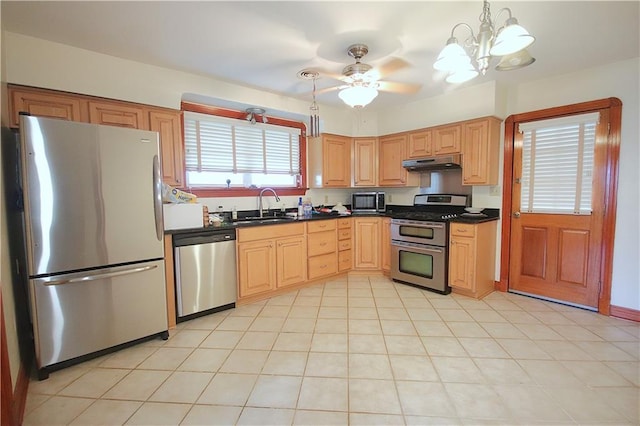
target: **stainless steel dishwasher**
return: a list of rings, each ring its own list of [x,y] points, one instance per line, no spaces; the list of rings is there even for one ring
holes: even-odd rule
[[[178,234],[173,238],[176,285],[177,313],[178,320],[185,320],[203,313],[234,307],[237,296],[236,261],[236,234],[235,229],[226,229],[202,234]]]

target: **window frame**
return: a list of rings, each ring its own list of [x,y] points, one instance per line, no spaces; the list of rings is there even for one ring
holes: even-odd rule
[[[267,116],[269,123],[285,127],[295,128],[301,131],[300,138],[300,169],[301,169],[299,186],[295,187],[278,187],[277,191],[280,196],[304,196],[308,188],[307,181],[307,149],[306,126],[303,122],[299,122],[271,116]],[[241,188],[193,187],[191,188],[187,187],[187,190],[199,197],[245,197],[258,196],[260,192],[263,188]],[[181,104],[181,111],[186,112],[192,112],[235,119],[241,120],[245,120],[246,112],[182,101]],[[181,117],[182,133],[183,137],[182,141],[183,163],[184,161],[185,148],[184,133],[184,113]]]

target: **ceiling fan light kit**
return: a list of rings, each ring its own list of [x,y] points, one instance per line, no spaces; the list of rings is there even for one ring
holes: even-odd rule
[[[357,108],[361,108],[372,102],[378,94],[377,88],[368,84],[364,85],[356,84],[341,90],[338,95],[343,102],[351,107]]]
[[[519,25],[517,19],[513,17],[509,8],[504,8],[499,11],[497,16],[506,11],[509,15],[503,26],[496,31],[492,20],[489,2],[484,0],[482,13],[480,17],[480,26],[477,37],[469,25],[465,23],[456,24],[451,31],[451,35],[434,64],[434,69],[448,73],[446,81],[450,83],[461,83],[471,80],[480,74],[484,75],[489,67],[489,63],[494,56],[503,56],[496,69],[500,71],[518,69],[529,65],[535,61],[525,49],[534,42],[535,38]],[[465,40],[462,46],[454,36],[455,30],[461,26],[466,27],[472,35]],[[472,57],[477,62],[475,67],[472,62]]]

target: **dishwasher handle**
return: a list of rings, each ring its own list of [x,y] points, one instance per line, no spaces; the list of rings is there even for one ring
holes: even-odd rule
[[[174,235],[173,242],[174,247],[213,243],[229,241],[236,241],[236,234],[235,229],[228,230],[212,233]]]

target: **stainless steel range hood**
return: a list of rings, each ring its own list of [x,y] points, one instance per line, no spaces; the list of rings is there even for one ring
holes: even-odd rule
[[[448,170],[461,168],[461,156],[458,154],[453,155],[436,157],[429,157],[405,160],[402,163],[404,168],[410,171],[416,171],[420,172],[425,171]]]

